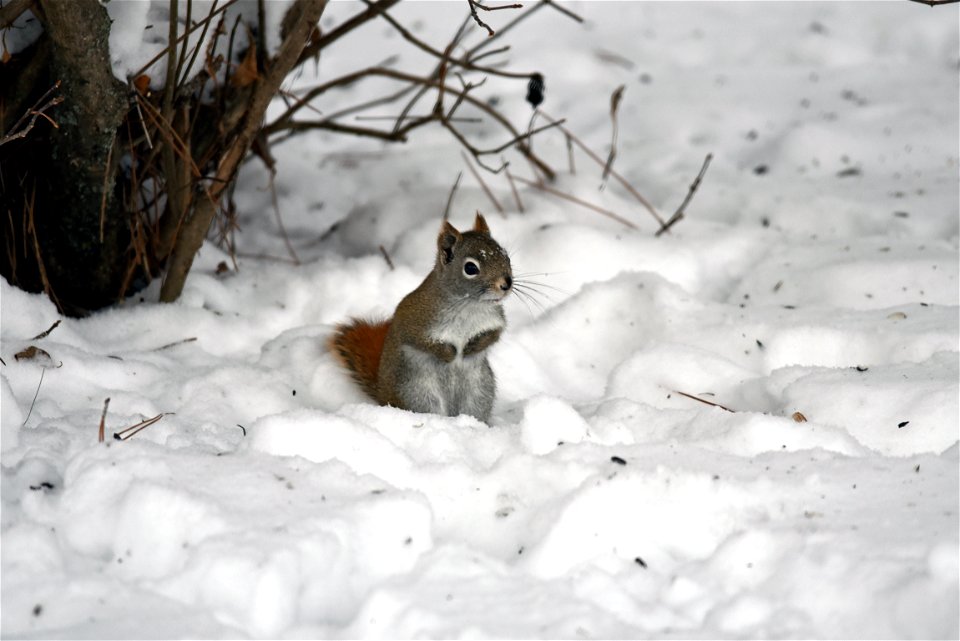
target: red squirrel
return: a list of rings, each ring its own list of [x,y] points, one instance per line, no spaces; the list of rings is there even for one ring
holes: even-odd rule
[[[337,326],[327,346],[368,396],[379,403],[413,411],[454,416],[467,413],[484,422],[489,422],[496,387],[495,378],[487,359],[486,350],[498,340],[505,326],[505,317],[501,302],[514,285],[508,254],[491,236],[486,220],[478,212],[472,230],[461,232],[445,221],[437,238],[437,254],[434,267],[421,284],[400,302],[392,319],[377,322],[355,319]]]

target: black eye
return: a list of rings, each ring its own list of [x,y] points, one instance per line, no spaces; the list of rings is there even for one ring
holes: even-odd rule
[[[479,267],[476,262],[469,260],[464,263],[463,271],[466,276],[471,277],[478,275],[480,271]]]

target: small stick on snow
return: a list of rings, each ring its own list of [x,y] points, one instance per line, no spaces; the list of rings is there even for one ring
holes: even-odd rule
[[[41,374],[36,391],[27,415],[23,422],[22,426],[25,426],[27,421],[32,413],[33,409],[41,387],[46,368],[47,367],[41,368]]]
[[[105,399],[102,413],[101,418],[99,425],[98,440],[99,444],[104,442],[105,423],[105,419],[108,409],[110,399],[109,397]]]
[[[702,403],[722,409],[728,412],[735,413],[735,411],[718,403],[712,402],[677,390],[673,390],[673,392],[680,395]]]
[[[57,320],[52,324],[50,328],[34,337],[30,340],[39,340],[44,338],[48,335],[61,324],[61,320]]]
[[[166,344],[155,349],[150,351],[160,351],[183,344],[193,342],[198,340],[197,337],[190,337],[181,340]]]
[[[395,267],[385,247],[381,244],[379,245],[379,249],[389,268],[392,272],[395,268]]]
[[[161,413],[154,417],[141,421],[141,422],[114,433],[113,436],[115,440],[127,440],[144,429],[156,423],[164,416],[168,415],[170,413]]]
[[[610,111],[612,127],[610,150],[607,161],[604,165],[602,175],[601,188],[604,187],[610,174],[615,159],[617,155],[618,127],[618,112],[623,93],[625,89],[625,85],[621,85],[611,94]]]
[[[656,232],[655,236],[658,237],[668,230],[677,222],[683,219],[685,209],[699,186],[712,158],[712,153],[708,153],[697,176],[691,185],[686,196],[680,206],[667,222]]]

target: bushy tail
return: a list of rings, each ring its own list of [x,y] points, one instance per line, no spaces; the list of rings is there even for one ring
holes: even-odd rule
[[[387,332],[390,326],[391,320],[375,322],[351,318],[349,322],[338,326],[328,342],[328,347],[337,360],[349,371],[354,379],[372,399],[378,400],[377,385],[379,365]]]

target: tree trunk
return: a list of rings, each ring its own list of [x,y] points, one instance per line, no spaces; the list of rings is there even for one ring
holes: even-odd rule
[[[6,226],[23,235],[12,254],[9,240],[3,267],[10,279],[29,289],[45,288],[64,313],[76,315],[114,303],[124,294],[121,290],[129,261],[130,233],[121,198],[117,197],[115,177],[120,151],[114,148],[115,137],[127,110],[125,85],[113,77],[109,53],[110,19],[98,0],[41,0],[35,10],[45,29],[34,55],[48,50],[48,59],[29,100],[15,100],[15,105],[32,104],[32,100],[59,80],[63,102],[49,114],[57,124],[56,129],[41,122],[26,138],[0,147],[0,177],[3,187],[2,206]],[[21,114],[5,114],[8,124]]]

